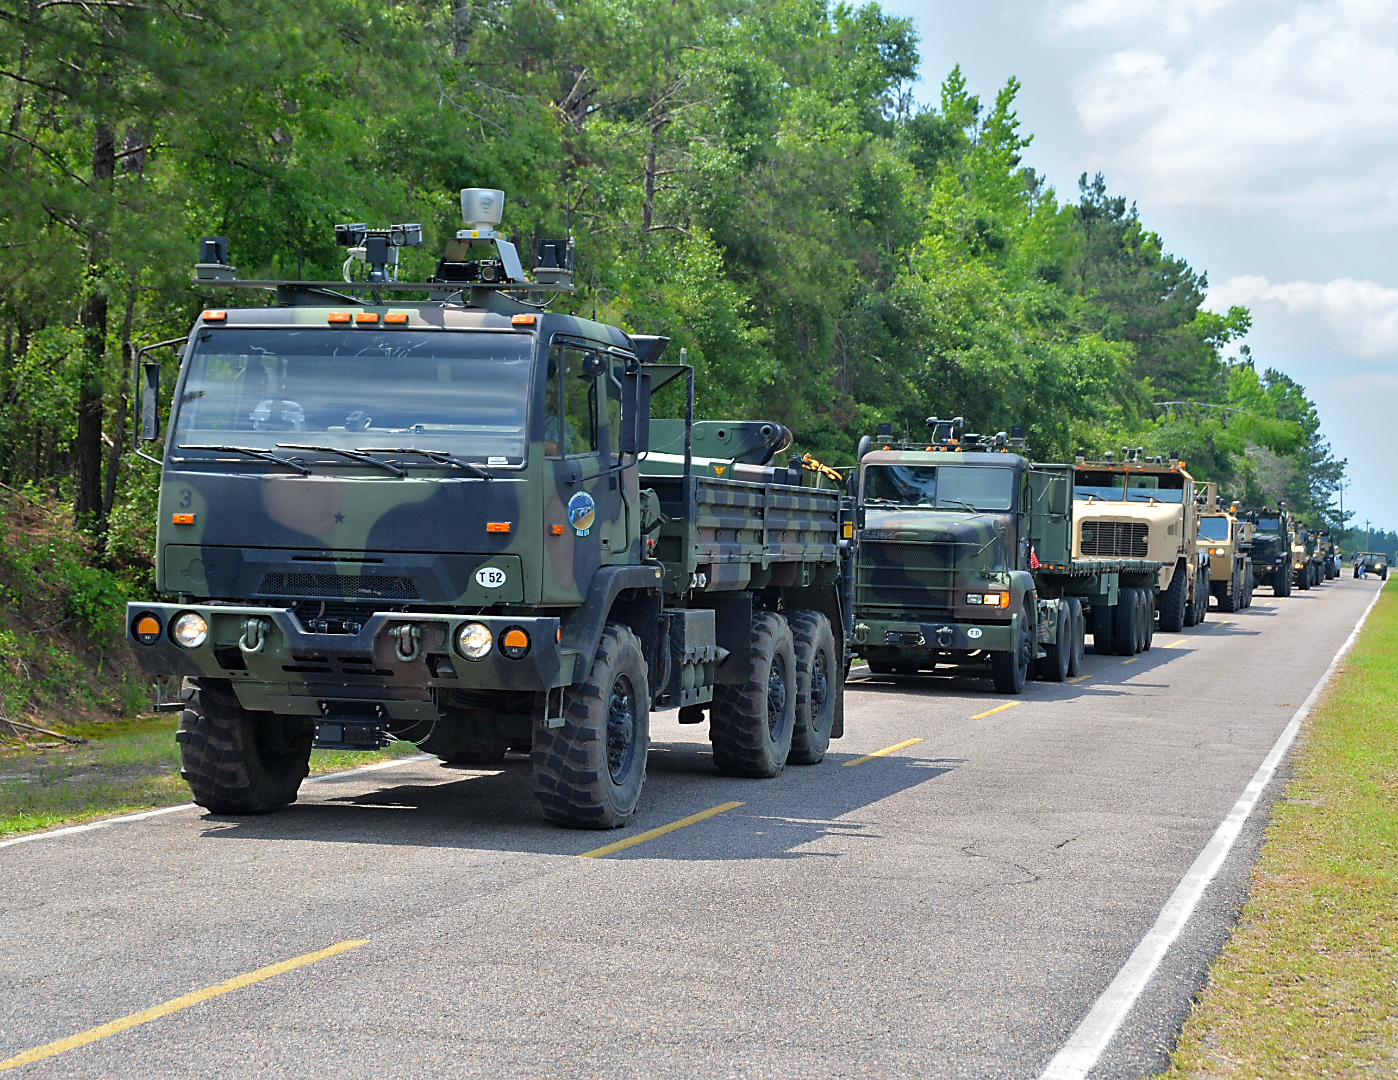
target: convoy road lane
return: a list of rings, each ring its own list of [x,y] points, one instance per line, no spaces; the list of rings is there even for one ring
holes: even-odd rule
[[[1037,1076],[1116,975],[1364,611],[1380,582],[1344,579],[1307,591],[1166,637],[1134,664],[1090,653],[1078,683],[1032,683],[1013,709],[982,680],[940,674],[900,679],[855,675],[847,688],[847,732],[824,763],[762,781],[717,777],[701,731],[658,714],[642,811],[623,833],[559,832],[540,821],[522,756],[486,773],[420,760],[306,786],[297,805],[269,818],[213,817],[193,808],[0,849],[0,1061],[281,964],[273,974],[15,1068],[21,1077],[201,1077],[780,1078]],[[1142,1077],[1158,1069],[1244,894],[1264,815],[1257,813],[1092,1077]],[[360,939],[368,943],[303,965],[283,963]],[[653,829],[643,843],[581,857]]]

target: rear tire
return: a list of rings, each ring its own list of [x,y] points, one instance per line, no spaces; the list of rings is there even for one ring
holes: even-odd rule
[[[1170,587],[1160,594],[1160,630],[1169,633],[1177,633],[1184,627],[1187,595],[1187,570],[1178,566],[1172,576]]]
[[[308,719],[244,710],[229,685],[219,680],[186,679],[181,690],[185,704],[176,734],[181,760],[181,775],[191,789],[194,802],[217,814],[260,814],[275,811],[295,801],[300,783],[307,774],[315,729]]]
[[[796,703],[796,669],[792,633],[783,617],[773,612],[761,611],[753,615],[749,669],[742,685],[718,685],[710,712],[710,732],[715,764],[726,775],[769,779],[779,774],[786,764],[792,744]]]
[[[1200,625],[1206,621],[1209,608],[1208,602],[1209,598],[1209,581],[1207,568],[1203,568],[1196,576],[1196,613],[1195,624]]]
[[[565,690],[564,723],[558,728],[536,727],[531,755],[535,778],[535,794],[542,805],[544,817],[552,823],[572,828],[607,829],[624,826],[637,807],[644,781],[649,744],[649,705],[648,668],[639,642],[630,627],[610,622],[604,630],[586,683]]]
[[[1120,588],[1118,596],[1118,603],[1115,607],[1113,618],[1113,652],[1119,656],[1132,656],[1138,651],[1139,602],[1135,588]]]
[[[1114,650],[1112,638],[1114,617],[1114,608],[1101,604],[1095,604],[1091,609],[1093,641],[1093,649],[1096,654],[1103,655],[1111,654]]]
[[[896,666],[892,662],[875,661],[869,660],[867,664],[870,673],[880,675],[890,675],[895,673]]]
[[[1052,682],[1062,682],[1067,678],[1072,656],[1075,649],[1076,628],[1066,601],[1059,606],[1055,626],[1056,642],[1045,644],[1045,656],[1037,660],[1037,673],[1040,678]]]
[[[1273,582],[1273,591],[1275,596],[1287,597],[1291,595],[1292,587],[1292,578],[1290,569],[1274,571]]]
[[[1241,576],[1235,566],[1226,588],[1218,596],[1219,603],[1218,607],[1221,612],[1230,613],[1236,611],[1240,607],[1241,585]]]
[[[1069,606],[1072,641],[1068,671],[1068,677],[1074,677],[1079,674],[1085,653],[1086,621],[1080,599],[1071,598],[1066,602]]]
[[[1142,587],[1139,591],[1142,598],[1143,622],[1144,636],[1142,652],[1149,651],[1152,647],[1155,628],[1154,590],[1148,587]]]
[[[1022,612],[1015,650],[991,652],[992,677],[996,691],[1003,694],[1017,695],[1022,692],[1030,667],[1035,637],[1033,620],[1028,609]]]
[[[787,758],[788,763],[798,765],[816,764],[822,760],[830,742],[837,702],[835,640],[829,621],[825,616],[813,611],[797,611],[788,620],[793,639],[796,677],[796,703],[791,748]]]

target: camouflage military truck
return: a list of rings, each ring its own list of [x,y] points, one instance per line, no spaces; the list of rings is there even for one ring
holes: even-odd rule
[[[1283,508],[1276,511],[1265,506],[1240,510],[1239,518],[1252,524],[1254,531],[1250,555],[1255,585],[1271,588],[1275,596],[1290,596],[1292,587],[1293,575],[1291,560],[1291,536],[1293,529],[1291,515]]]
[[[1359,577],[1359,567],[1362,561],[1366,574],[1375,574],[1382,580],[1386,580],[1388,573],[1390,562],[1389,556],[1383,553],[1375,552],[1363,552],[1355,555],[1354,566],[1354,576]]]
[[[183,773],[198,803],[218,813],[264,813],[294,801],[313,746],[371,750],[403,738],[450,763],[490,767],[511,750],[531,753],[535,792],[548,821],[583,829],[622,826],[637,807],[646,770],[651,710],[678,706],[680,722],[708,722],[716,767],[730,776],[773,777],[787,764],[816,764],[843,727],[841,679],[847,636],[853,518],[843,510],[837,474],[809,462],[768,464],[791,440],[778,423],[693,421],[693,368],[656,362],[667,340],[545,310],[537,302],[570,288],[571,245],[541,243],[532,280],[495,230],[504,193],[470,188],[462,194],[466,223],[427,283],[396,282],[394,248],[421,236],[416,226],[336,230],[368,272],[345,282],[237,282],[219,239],[207,240],[195,284],[271,290],[274,304],[206,310],[179,347],[182,355],[161,470],[157,550],[158,602],[128,605],[127,630],[144,671],[185,678],[178,735]],[[142,354],[138,440],[157,439],[158,367]],[[650,392],[684,379],[690,420],[651,420]]]
[[[1339,577],[1340,561],[1338,549],[1331,535],[1327,532],[1318,533],[1318,548],[1321,559],[1324,580],[1333,580]]]
[[[1291,554],[1294,588],[1305,591],[1317,584],[1316,573],[1316,542],[1312,530],[1296,522],[1291,537]]]
[[[1087,462],[1081,454],[1077,462],[1074,555],[1082,559],[1133,557],[1157,561],[1161,567],[1153,592],[1161,631],[1174,632],[1205,620],[1210,596],[1208,555],[1199,548],[1195,482],[1183,461],[1146,456],[1139,450],[1123,449],[1121,460],[1114,460],[1110,452],[1102,462]]]
[[[1254,528],[1251,522],[1234,516],[1236,508],[1225,509],[1218,499],[1216,485],[1211,482],[1205,485],[1206,492],[1201,506],[1198,544],[1208,559],[1210,592],[1217,601],[1220,612],[1231,612],[1251,606],[1254,580],[1250,552]]]
[[[963,421],[930,419],[931,437],[919,442],[895,441],[887,428],[861,441],[856,481],[861,532],[856,564],[854,650],[875,674],[913,674],[945,665],[990,675],[999,693],[1020,693],[1030,672],[1056,682],[1078,672],[1089,623],[1098,649],[1130,655],[1150,646],[1149,592],[1160,564],[1142,559],[1080,561],[1072,555],[1073,466],[1031,464],[1024,455],[1022,438],[1001,433],[990,438],[963,432]]]

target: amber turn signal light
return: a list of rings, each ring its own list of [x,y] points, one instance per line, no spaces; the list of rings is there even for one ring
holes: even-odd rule
[[[499,648],[501,653],[509,659],[518,659],[527,655],[531,644],[527,632],[519,627],[510,627],[504,632],[499,641]]]
[[[511,530],[511,522],[488,522],[485,529],[489,533],[508,534]]]
[[[176,525],[193,525],[195,522],[195,515],[191,513],[174,513],[172,516],[172,523]]]

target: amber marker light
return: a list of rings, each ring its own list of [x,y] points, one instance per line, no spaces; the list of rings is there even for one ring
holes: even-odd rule
[[[486,529],[487,533],[508,534],[511,530],[511,522],[487,522]]]
[[[327,322],[331,324],[347,324],[351,322],[351,314],[347,312],[332,311],[327,314]]]
[[[375,312],[362,312],[354,314],[354,323],[361,325],[378,325],[379,321],[379,315]]]
[[[394,325],[406,325],[409,321],[409,315],[405,313],[397,312],[386,313],[384,317],[385,324]]]
[[[564,526],[557,524],[550,525],[550,533],[554,536],[561,536],[564,532]]]
[[[537,322],[537,316],[534,314],[523,313],[513,315],[511,321],[513,326],[520,327],[534,327]]]
[[[195,524],[195,515],[191,513],[173,513],[171,522],[175,525],[191,525]]]
[[[202,311],[202,319],[206,322],[224,322],[227,318],[227,312],[224,310],[211,310]]]
[[[509,627],[500,638],[499,647],[502,654],[511,659],[519,659],[527,655],[530,647],[530,638],[525,630],[519,627]]]
[[[160,639],[162,627],[159,619],[153,613],[145,612],[137,616],[132,625],[132,635],[138,642],[148,645],[154,644]]]

